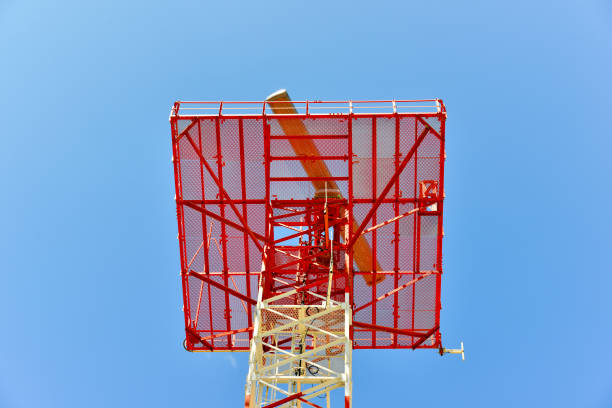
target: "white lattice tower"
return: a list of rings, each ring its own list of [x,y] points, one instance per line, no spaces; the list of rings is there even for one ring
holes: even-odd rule
[[[303,305],[285,304],[298,291],[294,290],[265,300],[259,299],[257,305],[246,386],[245,408],[303,407],[310,406],[331,408],[331,391],[344,387],[345,407],[351,407],[351,356],[352,348],[349,333],[352,313],[349,304],[347,294],[344,302],[331,300],[312,292],[307,293],[322,300],[318,305]]]

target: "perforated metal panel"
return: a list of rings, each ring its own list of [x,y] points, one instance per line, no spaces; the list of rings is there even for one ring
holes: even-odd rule
[[[172,109],[171,122],[187,346],[190,350],[247,350],[261,273],[264,248],[273,246],[274,229],[269,219],[291,203],[300,209],[318,205],[321,181],[309,176],[304,163],[308,161],[323,163],[338,190],[338,209],[347,211],[347,221],[336,228],[348,229],[348,235],[338,238],[337,249],[342,251],[338,265],[344,276],[334,282],[334,290],[350,292],[354,311],[353,340],[355,348],[436,348],[440,346],[439,320],[442,267],[442,234],[445,109],[440,100],[426,101],[364,102],[361,112],[357,102],[340,104],[345,110],[313,114],[315,103],[295,102],[298,113],[294,115],[272,115],[265,104],[230,105],[243,111],[226,111],[228,103],[176,103]],[[319,157],[298,158],[293,140],[311,140]],[[355,244],[360,238],[371,252],[369,266],[355,259]],[[282,120],[301,120],[305,133],[289,135],[283,130]],[[285,264],[304,255],[275,253],[269,266]],[[288,280],[297,273],[287,270],[277,277]],[[384,106],[373,113],[363,112],[368,105]],[[411,111],[402,110],[401,104],[418,106]],[[344,256],[352,257],[352,265],[345,265]]]

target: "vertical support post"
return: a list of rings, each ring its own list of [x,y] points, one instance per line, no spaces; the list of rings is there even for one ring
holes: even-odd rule
[[[348,134],[347,138],[348,158],[348,173],[349,177],[348,184],[348,209],[347,207],[348,224],[345,228],[345,243],[351,242],[354,222],[353,213],[353,198],[353,134],[352,130],[354,117],[350,112],[348,120]],[[354,279],[353,270],[353,248],[349,248],[345,254],[346,258],[346,288],[348,288],[349,294],[349,298],[348,302],[351,306],[354,304],[353,293],[353,283]],[[350,334],[349,332],[349,336],[352,340],[352,325]]]
[[[272,242],[273,236],[273,229],[271,221],[271,218],[273,214],[270,198],[270,167],[271,163],[270,158],[270,126],[268,122],[268,118],[264,116],[262,120],[263,124],[264,140],[264,158],[265,194],[265,234],[266,242]],[[267,273],[262,270],[259,278],[265,283],[260,286],[266,295],[270,291],[271,279],[268,279]],[[270,256],[265,258],[268,262],[272,262],[274,256]],[[266,266],[266,270],[272,269],[267,264]],[[271,248],[266,247],[268,252]],[[265,101],[264,103],[264,110],[265,108]]]
[[[377,193],[377,119],[374,115],[372,118],[372,149],[371,153],[372,157],[372,199],[376,201]],[[377,232],[375,229],[372,234],[372,264],[373,282],[377,282]],[[373,303],[372,310],[372,324],[377,324],[377,307],[375,303]],[[377,285],[373,284],[371,287],[371,301],[374,302],[376,298],[376,291]],[[376,347],[376,331],[372,330],[372,347]],[[377,225],[377,211],[375,211],[372,216],[372,226]]]
[[[399,226],[399,219],[394,222],[394,238],[393,242],[394,246],[394,286],[396,289],[399,285],[399,243],[400,239]],[[396,112],[395,101],[394,101],[395,136],[394,163],[395,172],[399,168],[400,142],[400,119]],[[399,295],[396,291],[394,295],[393,304],[393,327],[398,329],[399,309]],[[398,178],[395,184],[395,217],[398,217],[400,213],[400,205],[399,201],[400,191],[400,178]],[[396,347],[398,343],[398,335],[393,333],[393,340],[392,345]]]
[[[209,243],[206,213],[202,213],[202,224],[203,246],[203,250],[205,274],[210,275],[209,256]],[[203,155],[199,158],[200,163],[199,170],[200,168],[202,208],[206,209],[205,181],[204,170]],[[210,333],[211,337],[213,334],[213,321],[212,312],[211,287],[210,283],[201,282],[201,283],[203,289],[203,285],[207,285],[209,295],[208,298],[208,313]],[[201,120],[198,120],[197,124],[198,132],[198,144],[200,149],[203,153],[203,137],[201,127]],[[214,347],[215,338],[211,338],[211,345]],[[198,304],[198,309],[200,305]]]
[[[206,217],[206,213],[201,213],[202,243],[203,256],[205,257],[207,253],[207,238]],[[197,331],[198,321],[199,323],[201,305],[204,286],[207,284],[203,281],[199,283],[200,285],[195,322],[193,322],[192,328]],[[202,160],[200,157],[200,164],[199,168],[200,172],[200,183],[202,203],[203,208],[205,209],[205,196],[204,177]],[[198,144],[201,151],[202,151],[201,124],[200,120],[197,120],[198,136]],[[205,263],[204,265],[205,273],[209,273]]]
[[[239,138],[240,160],[241,188],[243,206],[242,204],[243,216],[246,224],[248,225],[248,214],[246,201],[247,197],[246,190],[245,152],[244,139],[244,129],[243,120],[241,117],[238,122],[239,126]],[[251,298],[251,285],[250,262],[249,239],[247,232],[243,234],[245,257],[245,280],[247,297]],[[248,313],[247,311],[248,327],[252,326],[252,306],[248,303]],[[252,331],[249,335],[249,340],[253,336]]]
[[[221,141],[220,118],[218,116],[215,120],[216,143],[217,159],[217,164],[219,184],[218,189],[219,197],[222,197],[223,175],[223,158],[222,154]],[[221,222],[221,233],[220,238],[222,250],[223,264],[223,278],[225,287],[229,287],[229,272],[227,258],[227,242],[226,225]],[[224,315],[226,322],[226,330],[231,332],[231,322],[229,297],[229,293],[225,290],[225,304]],[[220,216],[225,219],[225,205],[220,203]],[[229,348],[233,347],[230,334],[227,337],[227,344]]]
[[[440,159],[439,163],[440,169],[439,177],[438,196],[439,200],[437,204],[438,218],[437,251],[436,267],[440,273],[436,275],[436,319],[435,323],[438,328],[440,323],[439,319],[441,307],[441,277],[443,272],[442,257],[443,225],[443,199],[445,195],[444,188],[444,168],[446,152],[445,151],[445,124],[446,114],[441,112],[438,116],[440,123],[440,134],[441,138],[440,143]],[[436,333],[436,343],[441,346],[441,335],[439,329]]]
[[[182,205],[177,200],[177,208],[178,236],[180,252],[181,266],[181,278],[183,294],[183,299],[184,305],[190,305],[188,278],[186,264],[186,245],[184,225],[184,215]],[[177,139],[178,135],[178,123],[176,116],[172,116],[170,120],[171,126],[174,171],[175,185],[175,199],[179,200],[183,198],[182,189],[182,181],[180,163],[180,147]],[[190,319],[188,308],[184,308],[184,317],[185,327],[189,327]],[[178,114],[178,102],[176,105],[176,114]]]
[[[419,228],[419,212],[414,214],[413,225],[413,273],[412,280],[416,280],[416,273],[419,267],[420,261],[420,251],[417,245],[418,235],[417,229]],[[418,148],[414,155],[414,185],[413,194],[417,195],[418,187]],[[411,322],[411,329],[415,330],[415,315],[416,293],[416,285],[413,285],[412,290],[412,299]],[[414,145],[417,141],[418,129],[418,122],[415,117],[414,122]],[[418,200],[415,204],[415,208],[420,207]],[[412,340],[413,344],[414,340]]]

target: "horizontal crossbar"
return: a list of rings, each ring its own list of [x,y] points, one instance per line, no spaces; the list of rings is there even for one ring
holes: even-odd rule
[[[270,177],[269,179],[271,182],[286,181],[348,181],[349,177]]]
[[[388,332],[390,333],[410,336],[417,337],[421,337],[426,335],[428,333],[424,333],[408,330],[399,329],[391,327],[383,326],[362,322],[353,321],[353,326],[356,327],[372,330]]]
[[[291,239],[296,238],[302,235],[308,234],[314,231],[321,230],[325,228],[323,225],[315,225],[314,227],[301,231],[301,232],[289,235],[282,238],[274,241],[273,244],[276,245],[281,242],[283,242]],[[339,219],[330,223],[328,226],[328,228],[341,224],[345,223],[347,219]]]
[[[300,160],[298,161],[307,160],[348,160],[348,155],[335,155],[323,156],[305,155],[303,156],[270,156],[270,161],[291,161]]]
[[[349,135],[313,135],[309,134],[307,135],[271,135],[269,139],[278,139],[282,140],[287,139],[347,139]]]
[[[220,333],[205,337],[201,338],[201,340],[209,340],[220,337],[237,334],[245,332],[248,332],[253,330],[252,326],[246,328],[228,331]]]

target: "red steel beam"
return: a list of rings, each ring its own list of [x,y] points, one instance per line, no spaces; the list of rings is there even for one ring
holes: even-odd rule
[[[429,331],[420,338],[417,342],[413,344],[412,348],[413,350],[417,348],[419,346],[425,341],[433,334],[439,329],[439,325],[436,325]]]
[[[396,289],[399,285],[399,243],[400,239],[399,222],[397,221],[394,224],[394,237],[393,241],[394,253],[394,286]],[[399,165],[400,145],[400,121],[397,116],[395,119],[395,133],[394,164],[394,168],[396,171]],[[393,301],[393,327],[398,327],[399,323],[399,300],[398,293],[395,291]],[[400,206],[397,200],[400,194],[400,183],[396,181],[395,186],[394,197],[396,201],[394,205],[394,212],[396,219],[399,220],[400,214]],[[396,346],[397,344],[398,336],[394,335],[392,344]]]
[[[367,229],[367,230],[363,231],[363,234],[365,234],[392,223],[399,220],[400,219],[419,211],[422,210],[426,209],[428,207],[419,207],[414,209],[385,221]]]
[[[438,132],[427,122],[420,117],[418,116],[416,117],[417,121],[418,121],[430,130],[438,139],[442,140],[442,137],[439,132]]]
[[[205,214],[202,214],[201,220],[202,230],[204,262],[205,272],[210,273],[209,253],[210,237],[207,230],[207,218]],[[208,313],[210,332],[211,336],[213,333],[212,300],[210,294],[210,285],[207,286],[208,294]],[[205,200],[205,190],[206,192],[204,177],[204,171],[201,160],[199,168],[201,193],[202,200]],[[200,295],[198,302],[195,326],[197,328],[199,320],[199,316],[201,305],[201,295],[203,292],[204,286],[204,282],[201,282]],[[202,142],[201,121],[197,121],[198,127],[198,140],[200,149],[202,149]],[[212,345],[214,348],[214,341],[212,341]],[[185,269],[189,269],[191,265],[190,265]]]
[[[177,204],[177,213],[178,233],[180,254],[181,272],[181,277],[183,297],[183,305],[190,305],[188,278],[184,272],[185,270],[187,259],[185,232],[185,226],[183,208]],[[176,197],[182,197],[182,177],[180,163],[180,147],[177,140],[178,126],[176,118],[171,120],[172,143],[175,186]],[[189,327],[191,321],[190,308],[185,306],[183,313],[185,327]],[[178,106],[175,103],[175,106],[178,110]]]
[[[257,301],[246,296],[241,293],[234,290],[228,287],[224,286],[224,285],[213,280],[208,278],[206,275],[198,273],[192,270],[189,272],[189,276],[193,276],[218,288],[244,301],[254,305],[258,302]]]
[[[445,133],[445,121],[440,119],[440,132],[442,136],[440,144],[440,159],[439,187],[439,196],[444,197],[444,172],[445,150],[445,141],[444,137]],[[444,204],[442,200],[438,205],[439,216],[438,220],[437,261],[437,268],[442,274],[442,242],[444,233],[443,232],[443,210]],[[440,324],[441,296],[441,275],[437,277],[436,292],[436,311],[435,316],[437,326]],[[441,343],[441,335],[439,331],[435,337],[439,345]]]
[[[377,129],[377,125],[378,119],[374,118],[372,121],[372,138],[371,153],[372,159],[371,163],[372,179],[372,198],[376,197],[377,193]],[[372,275],[373,273],[372,281],[378,283],[377,276],[377,232],[374,231],[371,238],[372,264]],[[370,289],[372,302],[375,302],[377,290],[377,285],[371,285]],[[377,323],[377,308],[373,307],[370,314],[372,323]],[[376,333],[372,331],[372,346],[376,348]],[[376,211],[372,215],[372,226],[377,223]]]
[[[354,176],[353,171],[353,159],[354,155],[353,150],[353,116],[350,112],[347,124],[348,130],[347,141],[348,155],[350,158],[347,163],[349,177],[348,186],[348,200],[346,208],[346,213],[348,216],[348,223],[344,230],[344,234],[343,241],[347,242],[352,233],[355,223],[353,213],[354,198],[353,189],[353,180]],[[345,289],[349,295],[349,304],[354,306],[353,289],[353,279],[349,279],[354,273],[353,267],[354,263],[353,255],[353,251],[345,251],[345,265],[347,277]],[[353,342],[353,327],[349,326],[349,339]]]
[[[298,399],[304,395],[301,391],[297,393],[289,396],[285,398],[272,403],[267,405],[261,408],[273,408],[284,404],[293,400]]]
[[[271,139],[346,139],[348,135],[312,135],[308,134],[307,136],[303,135],[280,135],[270,136]],[[287,116],[283,114],[283,118]]]
[[[416,279],[416,273],[420,268],[420,250],[418,245],[419,229],[418,231],[420,218],[419,216],[415,216],[413,223],[413,274],[412,278]],[[411,322],[410,328],[414,331],[415,325],[415,309],[414,305],[416,304],[416,285],[412,291],[412,304],[410,316]],[[413,186],[415,195],[416,195],[418,184],[418,155],[416,155],[414,161],[414,171]],[[415,118],[414,123],[414,140],[416,144],[418,130],[418,126],[419,122]]]
[[[258,100],[248,101],[250,100],[242,101],[195,101],[197,100],[179,101],[175,102],[175,107],[181,104],[190,105],[194,104],[203,105],[215,105],[220,103],[224,103],[227,105],[262,104],[266,104],[271,106],[275,104],[280,104],[281,101],[277,101],[273,99],[268,99],[264,101]],[[442,100],[438,98],[433,99],[409,99],[373,100],[350,100],[354,104],[375,103],[379,104],[384,103],[405,103],[428,102],[439,102],[443,106]],[[339,104],[347,104],[346,108],[350,107],[347,100],[297,100],[292,102],[299,105],[304,105],[309,103],[314,105]],[[378,107],[384,107],[384,104]]]
[[[245,202],[247,198],[246,187],[245,151],[244,132],[243,120],[239,118],[239,137],[240,159],[241,189],[242,207],[242,213],[248,226],[248,208]],[[243,235],[243,242],[245,254],[244,259],[246,276],[245,280],[246,286],[246,293],[247,297],[251,298],[251,284],[250,269],[249,238],[246,232]],[[252,305],[249,303],[247,314],[248,325],[253,326],[252,318],[253,320]],[[249,334],[249,339],[252,339],[252,331]]]
[[[411,336],[416,337],[421,337],[427,335],[428,338],[432,334],[425,333],[415,332],[417,331],[398,329],[394,328],[385,326],[381,326],[373,324],[353,321],[353,326],[376,331],[381,331],[403,335]],[[434,327],[433,331],[437,330],[437,327]]]
[[[201,338],[201,340],[210,340],[216,338],[230,335],[237,334],[244,332],[250,331],[254,330],[252,326],[249,326],[249,327],[241,329],[233,330],[224,332]]]
[[[319,199],[281,199],[275,200],[272,204],[272,208],[281,208],[292,205],[297,206],[301,206],[317,204],[324,204],[324,198]],[[400,197],[399,199],[391,198],[383,200],[383,203],[395,203],[396,201],[402,204],[411,204],[418,203],[418,198],[410,198]],[[376,202],[376,198],[354,198],[352,202],[360,204],[373,204]],[[347,199],[334,199],[328,198],[328,206],[335,204],[343,205],[347,203]],[[253,200],[252,204],[265,204],[265,201],[260,200],[258,201]],[[207,200],[206,203],[224,203],[221,201]],[[190,200],[194,202],[197,200]],[[239,202],[238,200],[233,202]]]
[[[214,349],[214,348],[209,342],[202,338],[201,337],[196,331],[190,328],[187,328],[186,331],[188,336],[191,337],[191,341],[194,342],[200,342],[211,351],[215,350]]]
[[[222,223],[224,223],[242,232],[249,234],[249,231],[255,238],[265,242],[265,238],[261,235],[247,229],[240,225],[226,219],[215,213],[198,206],[187,200],[177,200],[178,203],[187,206],[208,216]]]
[[[438,117],[441,113],[414,112],[416,113],[354,113],[350,114],[353,118],[393,118],[397,115],[403,117]],[[265,116],[272,119],[286,118],[307,119],[315,119],[344,118],[348,118],[349,113],[335,115],[325,114],[310,114],[307,116],[304,114],[274,114],[266,113]],[[264,115],[243,115],[239,114],[235,115],[228,115],[224,113],[223,117],[229,119],[255,119],[260,118]],[[174,118],[183,120],[188,119],[210,119],[215,117],[216,115],[205,116],[199,115],[179,115]],[[337,135],[337,138],[346,138],[346,135]],[[277,136],[274,138],[284,138],[284,136],[279,137]]]
[[[348,181],[349,177],[347,176],[345,177],[270,177],[270,181],[274,182],[283,181]]]
[[[285,218],[293,216],[304,215],[310,211],[312,211],[309,209],[307,210],[297,211],[293,212],[289,212],[285,214],[281,214],[273,216],[270,219],[271,221],[275,221],[282,218]]]
[[[302,155],[298,156],[270,156],[270,160],[274,161],[277,160],[277,161],[281,160],[283,161],[288,160],[292,161],[301,160],[299,161],[306,160],[344,160],[344,161],[348,160],[348,155],[331,155],[327,156],[321,155],[322,156],[306,155]]]
[[[177,138],[176,137],[177,142],[185,135],[186,135],[197,122],[198,125],[200,121],[197,119],[193,119],[191,123],[179,134]]]
[[[298,400],[307,404],[315,408],[322,408],[322,407],[303,398],[298,398]]]
[[[269,271],[274,272],[283,268],[294,265],[307,260],[321,256],[329,252],[329,250],[324,250],[314,254],[299,259],[295,259],[295,261],[291,261],[291,262],[279,265],[276,265]]]
[[[221,192],[223,184],[223,167],[221,147],[221,139],[220,122],[219,118],[216,118],[215,123],[215,127],[217,158],[217,172],[219,180],[218,185],[219,195],[222,195]],[[229,289],[227,251],[227,245],[226,224],[222,222],[220,238],[222,248],[223,274],[224,286]],[[232,331],[230,313],[229,294],[226,290],[224,294],[225,304],[224,315],[226,322],[226,331]],[[223,204],[219,206],[220,212],[220,216],[225,219],[225,205]],[[227,344],[231,346],[231,336],[227,335]],[[202,151],[202,139],[200,135],[200,151]],[[244,226],[247,226],[246,221],[243,221]],[[222,104],[221,105],[219,114],[221,114]],[[216,246],[219,247],[218,241]]]
[[[192,203],[197,204],[217,204],[215,205],[223,204],[227,204],[227,200],[221,199],[204,199],[200,200],[185,200]],[[261,205],[265,204],[265,200],[261,199],[248,199],[244,200],[240,199],[232,200],[234,204],[254,204]]]
[[[324,229],[319,225],[315,225],[315,226],[311,228],[292,235],[286,236],[273,242],[274,245],[287,240],[299,237],[301,235],[307,234],[314,231],[321,229]],[[346,220],[342,218],[339,219],[329,224],[329,228],[346,222]]]
[[[368,213],[357,230],[355,231],[351,240],[347,245],[347,250],[349,250],[355,243],[378,208],[410,160],[417,150],[419,146],[429,132],[429,128],[426,128],[420,135],[415,143],[385,187]]]
[[[297,293],[305,291],[317,286],[328,282],[328,277],[327,277],[316,280],[306,285],[294,289]],[[332,283],[336,279],[343,275],[335,274],[337,275],[332,278]],[[277,287],[279,288],[274,288],[275,290],[282,289],[284,288],[282,287]],[[295,285],[293,284],[288,286],[288,287],[293,286]],[[274,292],[277,293],[279,292]]]

